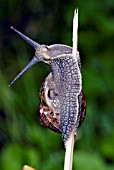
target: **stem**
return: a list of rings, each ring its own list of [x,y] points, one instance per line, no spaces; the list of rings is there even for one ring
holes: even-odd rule
[[[35,169],[27,165],[24,165],[23,169],[21,170],[35,170]]]
[[[78,8],[76,11],[76,8],[74,12],[73,25],[73,40],[72,38],[73,44],[73,52],[72,52],[74,57],[76,57],[77,53],[77,49],[78,39]]]
[[[73,155],[74,145],[74,130],[73,130],[70,136],[66,142],[66,148],[65,157],[64,166],[64,170],[72,170]],[[78,10],[79,9],[75,10],[74,14],[73,23],[73,49],[72,54],[73,52],[73,56],[76,60],[77,55],[77,51],[78,35]]]
[[[66,143],[66,147],[65,158],[64,166],[64,170],[72,170],[72,166],[73,156],[74,142],[74,132],[72,132]]]

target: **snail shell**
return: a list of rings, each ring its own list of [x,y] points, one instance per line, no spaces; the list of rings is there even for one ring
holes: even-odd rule
[[[59,94],[57,90],[56,89],[56,85],[53,80],[52,73],[50,73],[45,79],[40,89],[40,94],[39,92],[40,99],[40,103],[38,107],[39,115],[39,120],[41,125],[44,126],[48,127],[50,129],[55,132],[60,133],[62,132],[60,125],[60,105]],[[81,102],[79,114],[78,118],[79,120],[79,125],[78,123],[77,128],[78,126],[79,128],[84,120],[86,113],[86,102],[85,97],[82,91],[79,97],[83,98],[82,99],[82,102]]]
[[[39,117],[40,123],[42,126],[45,126],[56,132],[61,133],[60,122],[60,108],[59,97],[58,93],[56,89],[56,86],[54,82],[52,77],[52,73],[50,73],[46,78],[41,87],[40,92],[40,103],[38,109],[39,113],[40,113]]]

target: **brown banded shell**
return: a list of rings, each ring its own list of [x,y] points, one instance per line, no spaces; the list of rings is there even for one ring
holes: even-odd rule
[[[57,93],[55,84],[54,84],[52,76],[52,73],[50,73],[46,78],[44,82],[41,87],[40,92],[40,99],[41,101],[39,105],[38,110],[40,114],[39,118],[40,122],[40,124],[47,127],[56,132],[61,133],[60,122],[60,106],[58,93]]]
[[[61,133],[60,120],[60,106],[59,95],[56,89],[56,86],[53,80],[52,73],[50,73],[46,78],[41,87],[40,92],[40,103],[38,107],[38,110],[40,114],[39,116],[40,124],[49,128],[53,131],[60,133]],[[79,120],[79,123],[78,127],[80,127],[85,117],[86,111],[86,101],[83,93],[82,92],[82,97],[81,112]]]

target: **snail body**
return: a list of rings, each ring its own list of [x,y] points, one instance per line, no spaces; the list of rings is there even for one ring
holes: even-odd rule
[[[45,79],[41,87],[39,95],[40,97],[40,103],[38,107],[39,116],[40,124],[43,126],[45,126],[58,133],[62,133],[62,130],[60,124],[60,100],[59,91],[58,93],[56,85],[53,80],[52,71]],[[78,118],[78,122],[76,128],[79,128],[84,120],[86,113],[86,102],[85,97],[83,92],[82,91],[78,97],[80,101],[80,105]]]

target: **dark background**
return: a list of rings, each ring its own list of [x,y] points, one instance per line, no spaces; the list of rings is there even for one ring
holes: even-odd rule
[[[41,44],[47,44],[60,43],[72,46],[72,22],[74,10],[77,6],[79,9],[79,49],[82,62],[83,84],[87,102],[87,115],[85,121],[78,131],[78,135],[76,141],[74,155],[73,170],[114,170],[114,58],[114,9],[114,0],[103,0],[99,1],[93,0],[83,1],[69,0],[23,0],[5,0],[0,2],[0,170],[21,170],[24,164],[28,164],[34,167],[38,170],[63,170],[64,154],[64,149],[61,135],[55,133],[39,125],[37,107],[38,107],[39,99],[38,93],[42,82],[51,69],[45,63],[39,63],[32,68],[25,74],[9,89],[8,85],[12,80],[26,65],[34,55],[34,49],[24,41],[10,29],[11,25]]]

